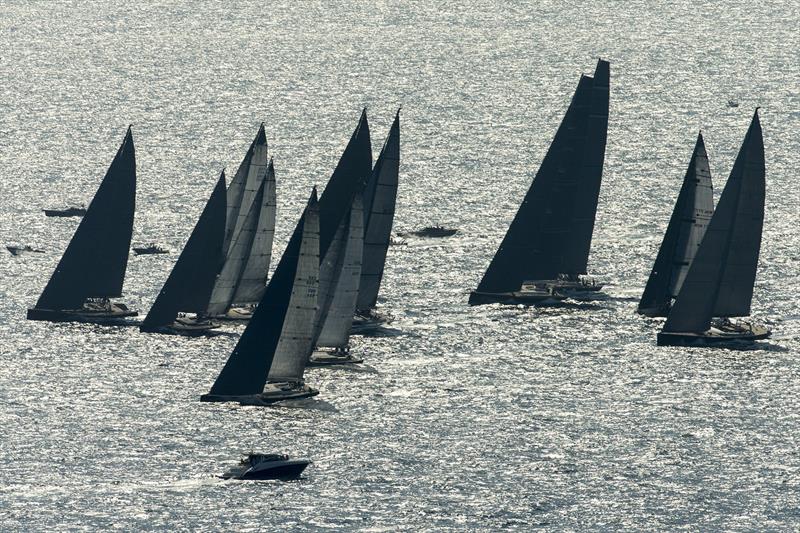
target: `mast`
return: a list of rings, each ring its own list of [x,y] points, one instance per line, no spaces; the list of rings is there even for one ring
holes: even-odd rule
[[[238,395],[257,394],[263,391],[282,330],[290,293],[294,283],[304,226],[302,218],[294,231],[266,289],[263,297],[224,368],[211,390],[212,395]],[[315,191],[309,204],[319,211],[319,246],[318,257],[325,257],[341,220],[346,216],[353,196],[360,191],[365,180],[371,171],[371,149],[366,110],[364,110],[358,125],[352,135],[348,144],[321,197],[317,203]],[[303,366],[311,349],[310,342],[303,356]]]
[[[223,171],[197,223],[163,287],[142,324],[141,329],[150,329],[172,324],[180,312],[204,313],[207,307],[219,265],[222,260],[222,248],[225,228],[226,202],[225,176]]]
[[[591,232],[599,187],[605,144],[604,124],[607,124],[608,62],[600,60],[597,67],[598,89],[594,88],[594,78],[582,75],[565,116],[517,213],[476,291],[486,293],[505,293],[518,290],[523,281],[556,279],[559,274],[578,274],[585,270],[584,251],[588,250],[591,238],[586,242],[587,229]],[[579,193],[579,188],[587,188],[586,192]]]
[[[400,148],[400,119],[398,110],[391,128],[365,189],[364,196],[364,250],[356,309],[365,313],[376,305],[391,236],[398,187]]]
[[[360,195],[355,195],[349,218],[343,266],[337,281],[332,302],[326,316],[316,343],[319,346],[338,348],[344,349],[348,346],[351,326],[358,296],[361,277],[362,258],[364,253],[363,203]]]
[[[136,174],[135,149],[130,126],[97,191],[66,250],[37,303],[35,308],[44,309],[63,310],[80,308],[88,298],[109,298],[121,296],[131,241],[135,208]]]
[[[236,291],[232,299],[232,303],[238,305],[253,305],[259,302],[266,288],[267,277],[271,258],[277,211],[276,184],[273,161],[270,160],[264,179],[264,193],[260,196],[264,199],[260,204],[260,210],[254,236],[245,265],[242,271]]]
[[[281,276],[273,276],[267,288],[265,296],[259,305],[210,391],[211,395],[231,396],[260,394],[264,389],[268,375],[275,359],[279,357],[281,370],[290,373],[297,368],[293,358],[301,351],[303,366],[310,344],[311,328],[316,302],[318,267],[319,212],[315,187],[280,262],[283,267]]]
[[[757,109],[710,223],[688,272],[663,329],[666,332],[703,332],[708,330],[713,316],[744,316],[749,314],[760,246],[764,212],[765,190],[765,172],[763,138]]]
[[[665,234],[645,289],[639,304],[639,311],[656,316],[667,316],[672,300],[677,296],[703,237],[714,210],[712,181],[709,164],[702,133],[699,133],[686,174]]]

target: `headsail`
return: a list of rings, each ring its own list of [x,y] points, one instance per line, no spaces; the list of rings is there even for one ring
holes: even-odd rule
[[[346,348],[349,342],[350,332],[359,291],[361,276],[362,259],[364,252],[363,202],[360,194],[354,197],[348,224],[343,265],[336,283],[333,299],[316,342],[318,346],[338,348]]]
[[[348,241],[347,236],[349,232],[349,217],[345,217],[340,223],[326,254],[320,257],[319,272],[319,286],[316,311],[313,320],[311,349],[315,346],[331,308],[335,295],[338,281],[344,267]],[[311,356],[311,350],[307,355]]]
[[[364,197],[364,253],[358,292],[357,309],[365,312],[376,305],[391,236],[398,186],[400,149],[400,119],[398,110],[388,136],[365,188]]]
[[[703,237],[714,210],[712,182],[708,159],[702,134],[699,134],[686,174],[664,237],[639,305],[639,311],[656,316],[666,316],[673,300],[677,296]]]
[[[518,290],[524,280],[555,279],[560,274],[578,275],[585,272],[594,221],[605,147],[608,103],[608,62],[599,60],[595,74],[598,86],[595,90],[595,79],[589,76],[582,76],[569,107],[534,180],[477,290],[486,293],[504,293]]]
[[[764,212],[765,190],[765,171],[763,139],[757,109],[701,244],[691,265],[664,327],[664,332],[703,332],[708,330],[713,316],[743,316],[749,314],[759,254]]]
[[[271,257],[276,221],[277,204],[276,197],[276,183],[273,162],[270,160],[264,180],[264,190],[255,233],[245,265],[240,277],[236,290],[231,303],[239,305],[257,304],[264,294]]]
[[[83,218],[56,269],[36,304],[36,308],[60,310],[80,308],[87,298],[108,298],[121,296],[131,241],[135,207],[136,175],[135,149],[130,126],[124,139]]]
[[[223,171],[194,229],[163,287],[142,324],[143,330],[172,324],[179,312],[187,312],[202,313],[206,310],[218,268],[222,261],[222,248],[225,228],[226,202],[225,176]]]

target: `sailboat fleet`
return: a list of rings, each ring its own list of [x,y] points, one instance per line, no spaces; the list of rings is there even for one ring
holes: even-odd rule
[[[319,394],[304,381],[305,367],[362,362],[348,350],[352,328],[374,326],[387,319],[376,309],[395,214],[400,162],[400,111],[396,116],[376,162],[373,166],[370,133],[365,109],[340,159],[320,197],[314,188],[278,263],[269,277],[277,213],[276,174],[263,123],[228,186],[223,169],[195,226],[161,290],[140,325],[141,332],[195,336],[208,334],[223,322],[246,324],[233,351],[202,401],[262,405]],[[667,318],[657,337],[658,345],[702,345],[767,338],[770,333],[765,327],[731,319],[749,316],[761,240],[765,194],[765,159],[760,121],[757,109],[718,204],[714,209],[712,180],[703,135],[699,134],[670,220],[637,310],[642,315]],[[592,299],[604,285],[588,275],[589,258],[602,178],[608,129],[610,64],[601,58],[592,75],[582,75],[559,128],[501,244],[469,300],[469,304],[540,304],[568,299]],[[136,185],[136,157],[130,128],[63,256],[28,318],[34,320],[122,323],[138,313],[111,299],[121,297],[132,235]]]

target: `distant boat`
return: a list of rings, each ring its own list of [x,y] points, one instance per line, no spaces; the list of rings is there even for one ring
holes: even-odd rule
[[[396,237],[392,236],[390,239],[389,245],[392,246],[404,246],[408,244],[408,242],[403,238],[398,236]]]
[[[586,277],[588,262],[601,182],[607,134],[610,70],[608,61],[599,60],[593,76],[582,76],[563,120],[520,207],[501,244],[477,288],[470,296],[470,305],[512,301],[524,282],[550,285],[560,293],[572,296],[598,291],[603,285]]]
[[[225,239],[223,246],[225,261],[214,286],[207,313],[217,319],[238,320],[250,320],[255,307],[265,292],[272,250],[276,218],[276,181],[273,161],[268,158],[267,141],[263,123],[260,128],[228,189],[228,195]],[[263,187],[263,193],[258,193]]]
[[[43,209],[44,212],[47,217],[82,217],[86,214],[87,210],[84,206],[80,207],[70,207],[63,209]]]
[[[219,267],[223,259],[222,248],[225,228],[226,202],[225,176],[223,171],[197,223],[164,285],[140,327],[141,332],[175,334],[190,336],[204,335],[218,326],[204,316]],[[181,313],[195,313],[195,317],[181,316]]]
[[[308,366],[321,366],[360,363],[364,362],[350,353],[349,341],[352,322],[359,294],[364,246],[363,205],[362,195],[356,194],[348,217],[340,223],[340,228],[333,240],[340,242],[339,246],[333,245],[329,248],[329,252],[335,248],[341,248],[341,263],[336,270],[331,281],[332,295],[330,303],[323,315],[319,317],[318,331],[315,342],[317,348],[310,356]],[[320,281],[322,286],[322,273]]]
[[[658,335],[658,345],[699,346],[732,341],[751,341],[768,337],[771,332],[763,326],[730,321],[731,317],[749,317],[760,249],[764,215],[765,193],[765,161],[761,124],[756,110],[718,204],[662,330]]]
[[[733,100],[728,100],[727,105],[731,108],[735,108],[739,107],[739,103],[737,101]]]
[[[263,297],[225,365],[208,394],[202,396],[201,401],[227,402],[234,401],[246,404],[263,405],[283,400],[313,396],[319,393],[305,384],[303,374],[312,350],[320,271],[320,259],[326,256],[341,223],[349,211],[353,197],[361,190],[371,170],[371,161],[369,129],[365,110],[318,203],[315,190],[267,286]]]
[[[382,149],[366,184],[363,195],[364,250],[356,305],[357,315],[370,322],[380,322],[385,319],[375,309],[384,271],[388,249],[392,242],[391,232],[393,224],[399,181],[400,147],[400,110],[398,110]]]
[[[106,322],[138,314],[120,303],[113,303],[108,299],[121,296],[130,248],[135,207],[136,177],[135,149],[130,126],[120,147],[64,254],[34,308],[28,310],[27,319],[34,320],[95,322]]]
[[[285,480],[298,478],[311,462],[306,459],[290,459],[288,455],[278,454],[267,454],[251,453],[241,460],[239,464],[225,472],[221,477],[225,479],[252,480],[259,480],[276,479]]]
[[[153,243],[149,244],[144,246],[133,247],[133,250],[136,255],[167,254],[170,251]]]
[[[645,289],[638,307],[638,313],[650,316],[668,316],[673,300],[679,292],[691,264],[701,243],[714,210],[712,180],[708,159],[702,134],[699,134],[675,206]]]
[[[5,247],[13,256],[17,256],[27,252],[34,253],[45,253],[41,250],[35,249],[28,245],[18,246],[13,246],[9,245]]]
[[[436,225],[438,226],[430,226],[417,230],[406,233],[398,233],[399,237],[413,236],[429,238],[439,238],[448,237],[454,235],[458,232],[458,229],[445,227]]]

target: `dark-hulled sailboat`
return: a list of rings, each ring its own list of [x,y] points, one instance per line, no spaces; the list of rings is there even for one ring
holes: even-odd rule
[[[600,59],[593,76],[582,76],[563,120],[533,182],[495,255],[476,290],[471,293],[469,303],[475,305],[490,303],[528,303],[563,298],[562,294],[576,295],[599,290],[602,286],[586,276],[602,175],[607,133],[609,101],[609,62]]]
[[[638,308],[638,313],[652,317],[668,315],[672,302],[679,292],[714,211],[712,178],[702,133],[698,137],[684,180],[665,234]]]
[[[216,276],[223,259],[222,249],[225,232],[226,200],[225,175],[223,171],[195,227],[164,285],[140,327],[140,331],[194,336],[206,334],[216,326],[207,318],[203,316],[207,308]],[[196,318],[180,316],[181,313],[196,313]]]
[[[765,327],[753,324],[731,322],[730,317],[749,317],[760,249],[765,203],[765,162],[762,132],[757,108],[718,204],[662,330],[658,335],[658,345],[700,346],[731,341],[751,341],[768,337],[770,333]]]
[[[295,229],[260,302],[227,362],[208,394],[201,397],[202,401],[224,402],[229,401],[258,405],[263,405],[278,401],[312,396],[319,393],[305,384],[303,375],[313,344],[320,260],[327,254],[342,220],[346,217],[355,194],[360,193],[371,170],[371,152],[368,122],[365,109],[358,124],[318,203],[314,192],[303,216]]]
[[[398,110],[386,140],[366,185],[363,197],[363,220],[364,232],[363,255],[356,307],[356,324],[379,323],[385,318],[374,312],[383,275],[388,250],[391,240],[391,235],[398,189],[400,150],[400,110]]]
[[[110,322],[138,314],[120,303],[111,303],[110,298],[121,297],[131,241],[135,208],[136,178],[135,148],[130,126],[123,141],[84,216],[59,263],[34,308],[28,309],[27,318],[33,320],[93,322]]]

